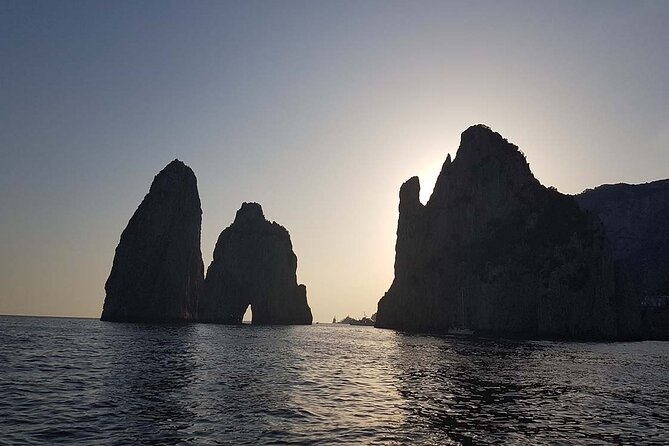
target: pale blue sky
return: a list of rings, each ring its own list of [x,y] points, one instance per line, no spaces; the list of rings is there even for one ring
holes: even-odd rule
[[[268,217],[289,228],[298,259],[298,279],[307,285],[309,301],[317,321],[372,313],[392,280],[399,185],[412,175],[420,174],[425,198],[447,153],[455,154],[460,132],[473,123],[486,123],[523,149],[537,178],[570,194],[603,183],[648,181],[669,176],[669,2],[559,1],[502,2],[342,1],[323,2],[15,1],[0,0],[0,285],[0,313],[99,316],[104,298],[103,288],[121,232],[159,170],[176,156],[193,168],[198,178],[204,214],[202,248],[207,267],[218,232],[230,224],[242,201],[259,201]]]

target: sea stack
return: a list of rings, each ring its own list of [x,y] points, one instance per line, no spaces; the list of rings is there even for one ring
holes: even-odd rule
[[[531,172],[525,157],[517,147],[486,126],[477,124],[463,132],[460,146],[454,159],[447,157],[427,205],[419,202],[420,183],[416,176],[401,186],[398,222],[394,282],[378,304],[376,327],[434,331],[462,330],[529,337],[585,339],[612,339],[635,336],[632,328],[619,328],[620,291],[616,286],[614,262],[601,224],[584,213],[573,198],[541,185]]]
[[[156,175],[147,194],[131,218],[122,235],[116,251],[111,272],[105,286],[106,296],[101,319],[107,321],[138,322],[166,322],[194,320],[197,313],[198,298],[203,284],[203,264],[200,247],[202,213],[196,178],[192,170],[182,162],[175,159]]]
[[[296,276],[297,258],[293,251],[290,236],[287,230],[277,223],[266,221],[259,203],[244,203],[237,212],[234,222],[220,234],[213,255],[213,260],[208,268],[202,297],[199,308],[199,320],[203,322],[230,324],[241,324],[243,315],[250,304],[252,311],[252,325],[308,325],[312,323],[312,314],[307,302],[305,285],[298,285]]]

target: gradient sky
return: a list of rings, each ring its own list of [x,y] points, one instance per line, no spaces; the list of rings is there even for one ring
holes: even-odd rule
[[[392,281],[399,186],[412,175],[420,175],[425,201],[447,152],[455,155],[461,132],[471,124],[485,123],[520,147],[540,181],[571,194],[603,183],[642,182],[669,177],[669,1],[474,1],[470,2],[384,1],[225,2],[191,1],[0,1],[0,314],[99,316],[104,298],[104,286],[121,232],[146,193],[155,174],[174,158],[183,159],[197,174],[203,210],[202,252],[207,267],[219,232],[230,224],[242,201],[260,201],[267,217],[289,229],[298,259],[298,280],[306,284],[315,322],[374,313],[378,301]]]

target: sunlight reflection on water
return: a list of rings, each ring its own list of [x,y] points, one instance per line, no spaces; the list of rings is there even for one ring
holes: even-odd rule
[[[323,324],[309,327],[235,327],[197,324],[173,326],[104,323],[94,320],[0,317],[0,426],[5,442],[53,443],[236,444],[546,444],[558,442],[588,444],[657,444],[666,441],[669,424],[669,344],[656,342],[609,344],[502,341],[412,335],[370,328]]]

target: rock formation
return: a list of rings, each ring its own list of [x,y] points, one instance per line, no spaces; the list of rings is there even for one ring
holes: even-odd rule
[[[173,160],[154,179],[149,191],[123,231],[115,255],[111,272],[105,286],[106,294],[101,320],[113,321],[156,322],[193,320],[197,312],[198,297],[203,283],[203,265],[200,247],[201,219],[202,214],[196,178],[192,170],[181,161]]]
[[[584,192],[575,197],[580,206],[598,217],[604,225],[607,237],[610,241],[614,257],[619,269],[627,274],[634,290],[642,296],[643,308],[645,318],[644,325],[648,330],[647,337],[654,338],[669,339],[669,179],[637,185],[622,184],[605,185]]]
[[[669,179],[645,184],[635,185],[624,184],[604,185],[584,192],[574,197],[582,208],[598,216],[604,225],[613,250],[614,259],[620,262],[630,274],[635,285],[644,296],[669,295]]]
[[[203,293],[199,308],[199,321],[239,325],[249,304],[252,310],[252,323],[264,325],[273,324],[279,325],[302,324],[312,324],[312,313],[307,303],[306,286],[297,284],[296,276],[297,258],[293,252],[289,232],[277,223],[266,221],[259,203],[243,203],[232,225],[222,231],[217,241],[213,255],[213,260],[207,271]]]
[[[610,339],[635,336],[637,327],[621,327],[619,319],[622,297],[616,283],[615,267],[601,224],[585,215],[572,197],[543,186],[535,179],[524,156],[518,148],[484,125],[476,125],[463,132],[456,158],[447,157],[428,203],[424,205],[419,202],[420,183],[416,176],[401,185],[394,282],[378,304],[377,327],[419,330],[469,329],[482,333],[501,333],[521,336],[584,339]]]

